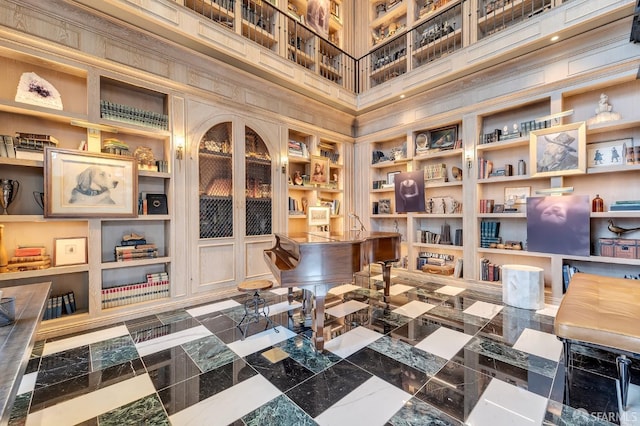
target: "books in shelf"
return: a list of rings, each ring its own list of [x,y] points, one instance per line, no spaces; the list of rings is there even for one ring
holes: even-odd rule
[[[164,272],[158,273],[150,273],[146,275],[147,281],[142,283],[138,283],[112,287],[108,288],[103,288],[101,292],[102,308],[110,308],[162,298],[169,296],[169,280],[168,273]]]
[[[43,320],[46,320],[58,318],[65,314],[68,315],[73,314],[76,310],[75,296],[73,292],[69,292],[64,294],[50,297],[47,301],[44,314],[43,315]]]
[[[622,201],[616,201],[609,206],[609,211],[640,211],[640,200],[626,200]]]

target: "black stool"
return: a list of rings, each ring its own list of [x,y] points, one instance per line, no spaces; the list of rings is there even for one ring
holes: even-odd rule
[[[269,309],[265,299],[261,297],[259,292],[262,290],[267,290],[273,287],[273,282],[269,280],[265,279],[261,280],[245,281],[238,284],[237,289],[243,292],[254,292],[253,297],[244,302],[245,314],[237,326],[242,334],[242,341],[246,336],[248,326],[252,323],[258,323],[263,315],[267,322],[265,330],[270,327],[274,329],[275,332],[279,332],[268,315]]]

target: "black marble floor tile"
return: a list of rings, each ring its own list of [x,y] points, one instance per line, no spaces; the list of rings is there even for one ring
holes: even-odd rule
[[[464,422],[484,391],[491,381],[491,377],[455,362],[450,361],[432,378],[426,383],[424,387],[417,392],[415,396],[421,400],[437,408],[448,415],[459,421]]]
[[[535,314],[535,311],[514,308],[509,306],[504,306],[502,310],[481,329],[479,334],[486,338],[498,341],[511,346],[515,343],[525,329],[529,329],[543,332],[554,335],[553,321],[552,317]]]
[[[176,321],[165,324],[159,321],[150,321],[146,323],[139,323],[132,326],[129,330],[134,343],[140,343],[159,337],[186,330],[200,325],[197,319],[192,317],[176,319]],[[169,317],[173,319],[177,317]]]
[[[187,319],[191,319],[193,317],[188,313],[187,313],[185,309],[178,309],[171,311],[165,312],[161,312],[156,315],[159,320],[164,324],[170,324],[174,323],[181,322]]]
[[[313,418],[317,418],[316,417],[356,388],[372,376],[371,374],[344,360],[321,372],[290,390],[286,394],[292,401],[300,407]]]
[[[254,353],[246,357],[245,361],[255,369],[260,374],[280,390],[285,392],[316,374],[302,365],[292,358],[288,357],[276,363],[271,363],[266,357],[262,355],[268,349]]]
[[[548,399],[553,381],[558,363],[550,360],[517,350],[501,343],[480,337],[475,337],[455,356],[453,360],[476,370],[544,397]]]
[[[56,353],[42,357],[35,387],[36,389],[65,381],[69,379],[87,374],[91,371],[89,345],[76,348]]]
[[[143,357],[142,360],[145,365],[151,380],[156,390],[160,390],[174,385],[178,383],[201,374],[200,370],[180,345],[172,348],[160,351]]]
[[[235,362],[227,364],[217,369],[206,372],[168,387],[158,392],[160,398],[168,415],[170,416],[178,412],[231,387],[249,378],[259,374],[243,360],[236,360]]]
[[[33,373],[38,371],[40,367],[40,363],[41,359],[40,357],[33,357],[29,359],[29,360],[24,374],[28,374]]]
[[[237,324],[233,319],[228,316],[224,314],[219,312],[213,313],[197,317],[200,323],[213,333],[221,331],[235,327]]]
[[[464,302],[473,302],[459,306],[454,306],[454,304],[450,303],[451,299],[440,305],[435,307],[423,315],[422,318],[426,318],[443,326],[463,332],[466,334],[474,335],[488,323],[488,319],[472,315],[465,314],[462,310],[469,307],[474,302],[464,298]]]
[[[121,364],[112,366],[98,371],[77,375],[62,381],[57,381],[49,385],[45,386],[36,387],[33,393],[30,410],[32,412],[78,397],[120,382],[144,373],[145,369],[140,359],[135,359]],[[38,381],[40,376],[38,372]],[[87,360],[84,364],[88,364]]]
[[[366,347],[347,358],[347,360],[363,369],[412,395],[416,393],[430,378],[428,374],[390,357],[382,353]]]

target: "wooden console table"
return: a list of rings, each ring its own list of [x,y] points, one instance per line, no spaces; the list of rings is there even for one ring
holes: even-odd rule
[[[43,316],[46,302],[49,296],[51,286],[49,282],[1,288],[4,297],[15,297],[15,309],[16,319],[14,323],[0,328],[0,380],[0,425],[7,425],[11,409],[34,345],[36,330]]]

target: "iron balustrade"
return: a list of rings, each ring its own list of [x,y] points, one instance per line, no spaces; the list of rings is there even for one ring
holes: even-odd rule
[[[463,47],[466,39],[479,40],[534,17],[568,1],[560,2],[552,0],[417,0],[415,21],[410,28],[404,30],[360,58],[353,57],[331,41],[336,40],[335,33],[329,36],[331,40],[325,38],[303,23],[302,17],[296,13],[283,12],[267,0],[174,0],[178,3],[207,19],[217,23],[251,41],[260,45],[317,75],[354,93],[360,93],[428,64]],[[463,34],[469,29],[463,27],[463,12],[465,3],[478,7],[475,19],[467,19],[473,26],[471,36]]]

